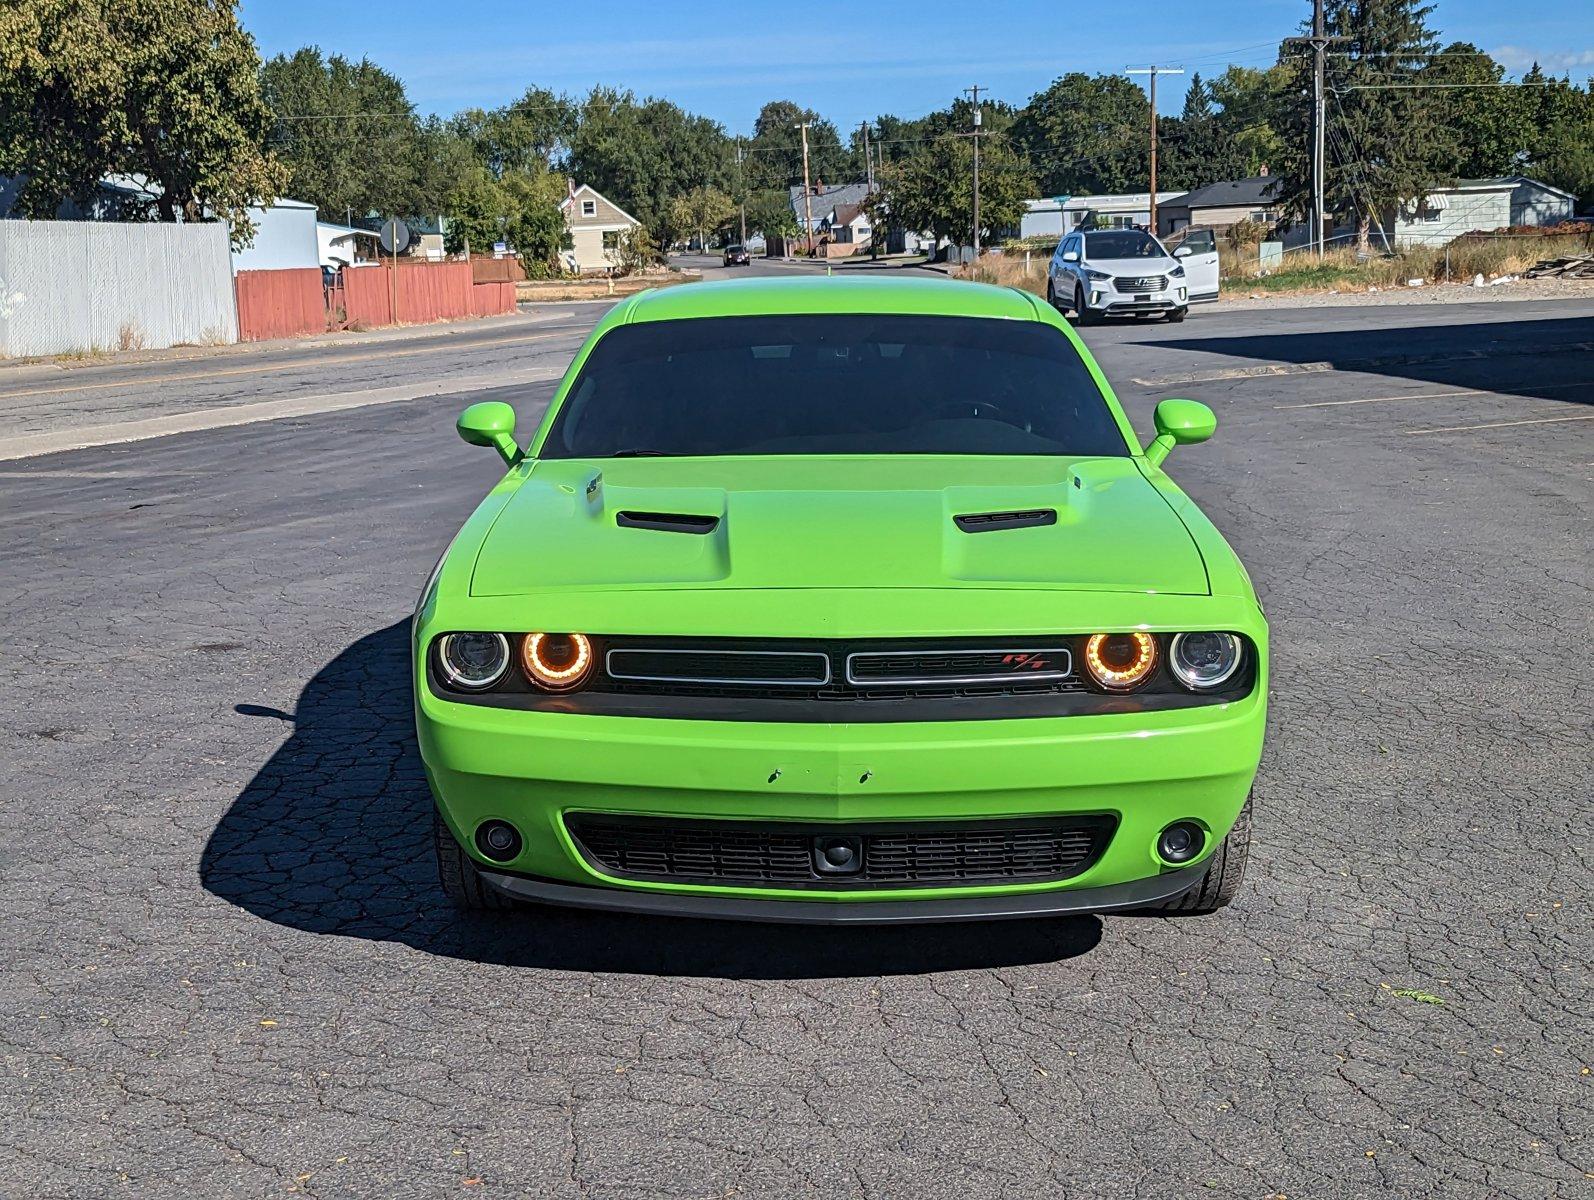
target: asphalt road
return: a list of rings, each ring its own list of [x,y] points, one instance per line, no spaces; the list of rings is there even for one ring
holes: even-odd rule
[[[600,308],[560,310],[561,339],[446,341],[395,366],[304,352],[285,374],[172,380],[197,365],[97,369],[98,391],[19,398],[67,414],[104,401],[182,411],[268,393],[321,396],[409,371],[442,394],[0,463],[0,1056],[0,1196],[1097,1197],[1570,1197],[1590,1194],[1591,1150],[1591,510],[1594,304],[1196,313],[1184,326],[1126,325],[1085,331],[1142,431],[1158,395],[1189,394],[1215,405],[1222,425],[1213,443],[1176,451],[1169,466],[1244,556],[1268,607],[1276,653],[1271,734],[1258,786],[1252,872],[1234,908],[1207,920],[1097,918],[915,929],[813,931],[556,912],[463,918],[448,910],[432,880],[427,804],[409,720],[405,621],[428,568],[497,473],[491,452],[461,445],[449,426],[489,373],[531,372],[569,350]],[[552,388],[534,379],[497,387],[530,423]],[[0,371],[0,420],[17,389]]]

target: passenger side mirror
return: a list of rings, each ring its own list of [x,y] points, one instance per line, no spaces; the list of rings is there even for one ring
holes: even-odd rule
[[[1188,257],[1194,252],[1189,245],[1181,245],[1173,251],[1173,256],[1177,258]]]
[[[1153,419],[1159,435],[1145,448],[1145,457],[1154,466],[1160,466],[1175,445],[1199,443],[1210,438],[1216,430],[1217,420],[1214,412],[1205,404],[1187,399],[1165,399],[1156,406]]]
[[[1080,261],[1080,257],[1078,253],[1074,251],[1065,251],[1062,256],[1063,261],[1068,262],[1076,262]]]
[[[509,466],[515,465],[523,455],[514,438],[516,416],[512,407],[506,403],[494,401],[476,403],[466,408],[458,418],[456,428],[461,438],[469,444],[494,447]]]

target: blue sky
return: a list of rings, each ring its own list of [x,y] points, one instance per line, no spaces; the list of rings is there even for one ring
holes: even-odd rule
[[[665,98],[722,122],[731,133],[746,133],[765,100],[792,99],[847,127],[886,111],[909,118],[943,106],[961,89],[978,82],[998,97],[1019,104],[1066,70],[1109,71],[1154,61],[1217,75],[1228,62],[1261,66],[1273,61],[1278,37],[1292,34],[1310,11],[1310,0],[1188,0],[1167,6],[1076,0],[971,3],[967,0],[864,0],[856,4],[798,4],[768,0],[611,0],[604,4],[506,2],[502,0],[385,0],[383,4],[335,5],[322,0],[242,0],[243,21],[267,56],[310,44],[354,58],[367,56],[401,77],[418,109],[446,114],[467,106],[492,107],[513,100],[531,83],[579,94],[599,82]],[[1542,0],[1535,4],[1508,4],[1501,0],[1439,0],[1431,22],[1446,41],[1471,40],[1519,72],[1536,60],[1581,80],[1594,73],[1594,0]],[[1158,108],[1176,112],[1182,99],[1182,80],[1173,80]],[[981,20],[977,29],[967,28],[971,12]]]

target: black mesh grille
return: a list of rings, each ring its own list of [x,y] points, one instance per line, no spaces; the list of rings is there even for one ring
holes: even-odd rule
[[[828,656],[821,652],[730,651],[614,648],[608,654],[607,671],[611,677],[623,681],[648,682],[682,682],[822,685],[829,680]]]
[[[1056,880],[1079,874],[1100,855],[1112,833],[1112,817],[1074,816],[1047,821],[1000,821],[975,824],[935,824],[864,827],[843,824],[820,826],[609,817],[584,814],[567,816],[566,825],[585,857],[607,875],[640,880],[835,890],[865,887],[965,886]],[[856,837],[862,856],[862,868],[849,875],[822,875],[814,866],[815,839]]]

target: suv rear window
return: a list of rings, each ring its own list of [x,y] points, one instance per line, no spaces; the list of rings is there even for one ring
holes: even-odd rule
[[[1020,320],[904,315],[831,314],[680,319],[616,327],[593,347],[539,451],[546,459],[648,456],[891,454],[1127,456],[1128,447],[1096,383],[1069,338],[1050,324]]]
[[[1098,259],[1120,259],[1142,257],[1164,257],[1164,251],[1157,241],[1142,231],[1092,231],[1086,235],[1086,257]]]

